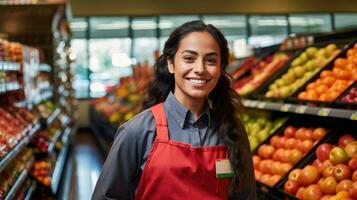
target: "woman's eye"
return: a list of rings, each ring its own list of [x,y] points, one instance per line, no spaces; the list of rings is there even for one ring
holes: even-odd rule
[[[184,60],[191,62],[195,60],[194,59],[193,57],[184,57]]]
[[[207,59],[207,63],[212,64],[216,64],[217,60],[216,62],[216,59]]]

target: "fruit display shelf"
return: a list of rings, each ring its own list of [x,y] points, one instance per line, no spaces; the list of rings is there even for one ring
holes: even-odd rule
[[[357,81],[356,81],[348,88],[338,97],[334,103],[335,104],[338,106],[344,107],[348,109],[357,109]]]
[[[267,101],[255,100],[246,99],[242,101],[244,106],[250,108],[254,108],[258,109],[275,111],[288,113],[292,113],[302,115],[310,115],[324,117],[328,117],[345,119],[352,120],[357,120],[357,111],[353,110],[337,108],[315,107],[316,106],[301,105],[289,103],[277,102],[269,102]]]
[[[28,135],[24,138],[15,146],[13,150],[12,150],[7,154],[4,157],[0,162],[0,172],[7,166],[8,166],[11,161],[18,155],[20,151],[26,147],[37,132],[40,128],[40,124],[35,124],[29,131]]]
[[[13,199],[13,198],[17,191],[25,180],[27,179],[29,173],[29,169],[30,169],[34,162],[34,159],[32,159],[28,165],[28,167],[24,170],[21,173],[18,177],[14,184],[10,190],[6,195],[5,200],[9,200]]]
[[[338,196],[348,196],[352,199],[357,199],[357,184],[352,183],[357,181],[357,158],[355,157],[357,154],[357,141],[352,135],[347,134],[337,137],[342,133],[341,130],[334,130],[334,137],[332,137],[316,149],[315,153],[306,158],[303,163],[295,169],[289,174],[278,188],[284,199],[296,200],[297,199],[319,199],[326,198],[337,199]],[[350,130],[351,134],[355,134],[354,130]]]
[[[55,150],[54,149],[56,143],[59,139],[62,133],[61,130],[57,130],[53,137],[52,137],[48,146],[47,152],[50,153],[51,153]]]
[[[32,180],[32,182],[29,188],[28,189],[25,197],[24,200],[28,200],[32,199],[32,197],[35,191],[37,186],[36,181]]]
[[[17,62],[5,61],[1,61],[0,59],[0,70],[7,71],[20,71],[20,64]]]
[[[47,126],[53,123],[53,122],[57,117],[60,113],[62,111],[58,108],[57,107],[55,111],[52,111],[54,112],[50,115],[52,116],[49,116],[46,120],[46,124]]]

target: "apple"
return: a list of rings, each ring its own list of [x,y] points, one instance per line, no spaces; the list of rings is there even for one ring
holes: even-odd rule
[[[324,128],[320,127],[316,128],[315,128],[313,132],[312,138],[317,141],[321,140],[327,133],[327,132]]]
[[[323,171],[322,173],[323,177],[333,176],[334,174],[334,166],[327,166]]]
[[[299,176],[302,170],[297,168],[297,169],[292,170],[289,174],[288,179],[289,180],[299,181],[298,180]]]
[[[261,158],[259,156],[255,155],[252,157],[253,163],[253,165],[255,169],[258,169],[259,164],[261,160]]]
[[[322,162],[318,159],[316,159],[313,163],[312,165],[316,167],[318,169],[322,168],[320,167],[322,167]],[[319,169],[319,173],[320,173],[320,171]]]
[[[297,198],[299,199],[303,199],[304,198],[303,195],[306,188],[302,187],[300,187],[297,192],[296,195]]]
[[[301,139],[304,140],[309,140],[307,139],[311,140],[313,137],[313,130],[309,128],[310,129],[307,129],[303,132],[302,137]]]
[[[328,200],[333,196],[331,195],[325,195],[320,199],[323,200]]]
[[[352,177],[352,181],[357,182],[357,170],[353,172]]]
[[[345,147],[345,150],[347,154],[349,157],[350,158],[352,159],[353,158],[357,155],[357,142],[352,142],[348,143]]]
[[[348,163],[348,167],[353,171],[356,171],[357,169],[357,156],[356,158],[352,158]]]
[[[314,145],[312,140],[308,139],[307,140],[303,140],[300,145],[298,149],[304,153],[308,153],[313,147],[313,145]]]
[[[295,137],[296,127],[292,126],[288,126],[284,131],[284,136],[285,136],[289,138]]]
[[[349,197],[349,193],[346,191],[341,191],[339,192],[334,196],[329,199],[330,200],[340,200],[344,198]]]
[[[330,176],[323,178],[321,182],[319,184],[321,189],[325,194],[329,194],[332,195],[336,194],[337,181],[335,180],[333,176]]]
[[[295,136],[297,139],[303,139],[303,137],[304,131],[308,128],[302,127],[300,129],[299,127],[296,131]]]
[[[334,167],[334,169],[333,174],[336,180],[339,182],[345,179],[349,179],[351,176],[351,172],[348,166],[343,164],[339,164]]]
[[[326,143],[324,143],[320,145],[319,146],[316,151],[316,155],[318,159],[322,162],[326,160],[328,160],[329,156],[330,153],[333,148],[333,145]]]
[[[277,145],[280,137],[275,135],[273,136],[272,136],[270,140],[270,144],[277,148]]]
[[[317,54],[318,49],[315,47],[310,47],[306,49],[306,51],[307,55],[310,59],[315,57],[316,52]]]
[[[342,136],[338,141],[338,146],[343,147],[344,147],[349,143],[355,141],[355,139],[352,135],[348,134],[346,134]]]
[[[284,191],[293,195],[295,195],[297,192],[300,186],[297,181],[292,180],[288,180],[284,185]]]
[[[299,176],[298,182],[303,186],[307,186],[318,182],[319,178],[320,178],[319,173],[317,168],[311,165],[307,165],[301,172]]]
[[[349,159],[347,154],[343,148],[339,147],[334,147],[331,151],[329,157],[329,159],[333,165],[342,164],[343,164],[347,163]]]
[[[323,161],[320,169],[319,170],[320,174],[322,174],[323,170],[329,166],[333,166],[331,162],[328,160],[324,160],[326,161]]]
[[[321,190],[320,186],[316,184],[311,184],[313,185],[308,186],[304,192],[303,194],[304,200],[320,200],[322,198],[323,194],[323,192]]]
[[[357,199],[357,182],[354,182],[351,186],[349,190],[349,196],[354,199]]]
[[[336,190],[336,194],[337,193],[341,191],[349,191],[349,187],[350,189],[353,183],[351,180],[346,179],[341,181],[337,184]]]
[[[291,164],[295,164],[299,161],[300,161],[303,156],[303,153],[297,149],[293,149],[290,154],[289,157],[289,161]]]

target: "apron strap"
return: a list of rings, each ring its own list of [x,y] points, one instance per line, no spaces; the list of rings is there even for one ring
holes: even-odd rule
[[[157,136],[156,135],[157,139],[163,139],[167,140],[169,139],[168,135],[168,131],[165,111],[164,110],[164,106],[163,102],[160,103],[155,105],[151,107],[151,110],[153,114],[154,118],[156,122]]]

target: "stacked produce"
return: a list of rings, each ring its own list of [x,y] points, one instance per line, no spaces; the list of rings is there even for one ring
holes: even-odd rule
[[[282,118],[272,119],[269,117],[259,116],[261,117],[255,117],[254,115],[244,114],[243,113],[242,118],[242,119],[246,127],[247,132],[251,150],[253,150],[261,143],[266,139],[272,134],[287,121],[287,118]]]
[[[285,63],[289,60],[290,56],[285,53],[283,53],[279,52],[269,56],[266,58],[262,60],[256,65],[252,68],[251,73],[252,74],[238,81],[234,84],[234,89],[241,95],[246,95],[252,92],[262,84],[268,78],[277,71],[283,67]]]
[[[330,44],[325,47],[321,48],[311,47],[308,48],[296,58],[292,62],[290,67],[287,72],[277,79],[270,85],[268,90],[265,95],[267,97],[276,97],[283,98],[287,97],[291,95],[307,81],[314,75],[332,59],[337,56],[340,51],[335,44]]]
[[[353,48],[348,50],[346,58],[338,58],[335,60],[333,68],[324,70],[320,73],[320,77],[313,82],[308,84],[304,92],[299,93],[298,97],[299,99],[312,100],[325,101],[329,102],[333,101],[345,91],[353,82],[357,80],[357,42]]]
[[[257,154],[253,156],[253,160],[255,176],[257,180],[265,184],[270,186],[274,186],[288,171],[308,153],[327,133],[326,129],[319,127],[308,127],[310,128],[303,127],[287,126],[284,130],[282,135],[275,135],[271,138],[269,143],[261,145],[258,149]]]
[[[41,160],[37,160],[34,164],[31,173],[36,179],[37,180],[45,186],[48,187],[51,185],[51,178],[53,171],[54,162],[52,160],[48,159],[45,159]]]
[[[288,181],[284,185],[284,191],[293,195],[294,195],[300,199],[309,199],[313,200],[322,199],[328,200],[345,199],[357,199],[357,142],[353,136],[349,134],[346,134],[339,138],[337,145],[333,145],[329,143],[324,143],[319,146],[316,151],[316,159],[310,164],[301,169],[294,169],[289,175]]]
[[[357,85],[355,86],[348,91],[348,92],[342,99],[343,102],[352,103],[357,103]]]

